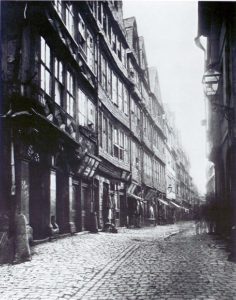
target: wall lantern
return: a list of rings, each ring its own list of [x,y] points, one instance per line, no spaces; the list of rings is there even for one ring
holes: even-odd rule
[[[172,191],[172,185],[170,183],[167,189],[168,193],[171,193]]]
[[[216,95],[218,89],[221,73],[220,73],[212,68],[211,68],[204,73],[202,81],[204,89],[204,92],[206,96],[212,96]]]
[[[229,121],[234,119],[234,109],[231,107],[220,103],[214,98],[216,98],[219,85],[220,78],[222,74],[217,71],[211,67],[204,73],[202,81],[205,95],[210,98],[212,107],[213,110],[222,114],[223,114],[224,118]]]

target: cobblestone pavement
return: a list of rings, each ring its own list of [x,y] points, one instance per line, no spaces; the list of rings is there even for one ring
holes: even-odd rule
[[[98,299],[102,300],[125,299],[165,299],[170,300],[195,299],[224,300],[236,299],[236,264],[226,260],[228,254],[224,248],[222,242],[206,234],[200,235],[195,235],[194,225],[190,222],[175,225],[161,226],[138,229],[120,229],[118,234],[103,233],[78,235],[39,245],[34,247],[32,261],[17,265],[5,265],[0,267],[0,300],[30,300],[36,299],[55,300],[64,299],[89,300]]]

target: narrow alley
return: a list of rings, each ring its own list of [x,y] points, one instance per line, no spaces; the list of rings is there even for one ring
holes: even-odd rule
[[[228,254],[224,243],[216,237],[206,234],[196,235],[194,222],[182,222],[172,225],[151,227],[139,229],[131,229],[121,228],[117,234],[106,233],[90,234],[80,234],[51,242],[34,246],[32,260],[18,265],[5,265],[0,267],[1,276],[0,280],[1,300],[23,300],[42,299],[48,300],[71,299],[85,299],[89,300],[98,299],[102,300],[109,299],[196,299],[223,300],[236,299],[236,265],[227,260]]]

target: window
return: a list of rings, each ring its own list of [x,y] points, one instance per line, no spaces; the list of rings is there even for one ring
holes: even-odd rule
[[[63,81],[63,67],[62,62],[60,62],[56,57],[54,60],[54,67],[55,85],[55,101],[58,105],[63,106],[63,88],[64,90]]]
[[[121,54],[121,43],[118,39],[117,37],[117,54],[119,59],[121,60],[122,59]]]
[[[95,16],[96,14],[96,2],[94,1],[88,1],[88,3],[93,15]]]
[[[107,153],[108,151],[108,121],[106,117],[104,115],[103,118],[103,148]]]
[[[49,47],[43,37],[41,37],[41,52],[40,59],[41,57],[40,64],[40,86],[43,91],[50,96],[51,94],[51,83],[52,79],[51,72],[51,51]]]
[[[126,134],[124,136],[124,161],[127,162],[128,162],[129,152],[128,138]]]
[[[66,109],[67,113],[74,117],[74,105],[75,101],[74,96],[74,84],[73,77],[70,71],[67,71],[67,88],[66,99],[67,103],[66,104]]]
[[[123,64],[126,68],[126,51],[124,47],[123,46],[122,44],[121,47],[121,59],[123,63]]]
[[[123,161],[128,162],[128,140],[127,136],[123,131],[113,127],[113,156]]]
[[[118,102],[117,87],[117,78],[114,72],[112,72],[112,97],[113,103],[115,103],[118,107]]]
[[[78,98],[78,102],[79,118],[79,124],[83,126],[86,126],[87,124],[86,120],[87,116],[86,101],[86,97],[84,93],[79,89]]]
[[[79,124],[83,126],[90,126],[91,129],[95,129],[96,121],[96,113],[95,106],[91,100],[83,93],[84,92],[79,89],[78,92],[78,104],[79,120]]]
[[[93,37],[89,31],[87,31],[87,61],[88,65],[93,72],[94,70],[94,42]]]
[[[128,92],[126,88],[125,89],[125,85],[123,90],[124,92],[124,112],[127,116],[128,114]]]
[[[74,37],[74,20],[73,9],[72,4],[68,3],[67,5],[66,3],[66,26],[70,34]]]
[[[105,33],[106,35],[107,33],[107,19],[108,19],[105,13],[103,15],[103,29]]]
[[[120,144],[119,142],[120,150],[120,157],[118,157],[122,160],[124,160],[124,134],[121,130],[120,132],[120,136],[119,134],[120,140]]]
[[[123,111],[123,86],[122,82],[118,79],[118,105],[119,109]]]
[[[103,55],[101,57],[101,84],[104,89],[107,90],[107,63]]]
[[[98,20],[100,23],[101,25],[103,21],[103,3],[99,1],[98,4]]]
[[[107,63],[107,91],[109,96],[111,97],[112,93],[112,72],[110,67]]]
[[[114,157],[119,158],[119,133],[117,129],[118,128],[113,128],[113,153]]]
[[[62,19],[62,0],[54,0],[53,3],[54,6],[56,10]]]
[[[113,28],[111,30],[111,43],[112,49],[115,53],[116,51],[116,38]]]
[[[103,129],[102,122],[102,113],[103,112],[99,111],[99,146],[101,147],[103,146],[103,142],[101,141],[103,141],[103,137],[102,130]]]
[[[79,44],[84,53],[86,54],[86,31],[85,24],[83,20],[79,14],[78,17],[79,21],[78,26],[79,36],[78,41],[79,39]]]
[[[112,155],[113,152],[111,151],[113,150],[112,147],[112,132],[113,134],[112,129],[112,125],[110,121],[109,120],[108,133],[108,153]]]

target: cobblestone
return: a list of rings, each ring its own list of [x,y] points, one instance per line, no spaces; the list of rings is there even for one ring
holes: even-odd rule
[[[183,224],[136,229],[120,229],[118,234],[105,233],[78,235],[39,245],[34,247],[32,261],[17,265],[5,265],[0,267],[0,284],[1,300],[35,300],[39,299],[56,300],[65,299],[74,300],[107,300],[140,299],[144,300],[155,299],[175,300],[186,299],[207,300],[236,299],[236,264],[227,261],[227,254],[221,242],[208,235],[195,235],[193,224],[188,222]]]

